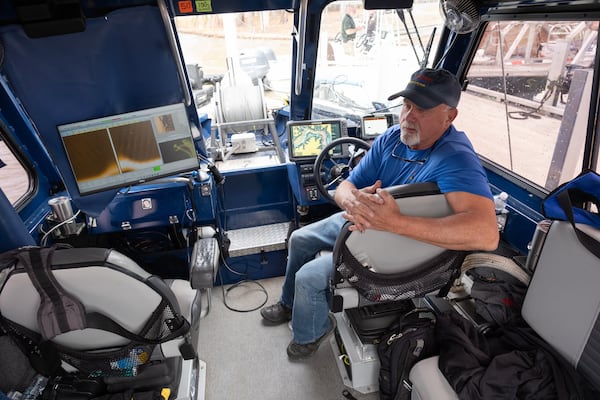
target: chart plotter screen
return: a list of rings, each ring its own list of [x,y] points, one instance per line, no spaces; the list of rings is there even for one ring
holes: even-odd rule
[[[294,121],[288,122],[288,147],[290,160],[294,161],[305,160],[314,160],[329,143],[336,139],[347,135],[347,128],[344,120],[340,119],[322,120]]]

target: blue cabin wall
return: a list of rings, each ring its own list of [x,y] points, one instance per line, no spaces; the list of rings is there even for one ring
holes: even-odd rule
[[[19,24],[1,27],[0,36],[4,42],[6,58],[2,68],[12,89],[31,120],[56,166],[64,183],[77,207],[92,215],[98,215],[114,196],[118,190],[84,196],[78,196],[76,184],[57,131],[57,125],[127,112],[169,104],[180,103],[184,100],[183,85],[179,77],[162,18],[157,7],[145,6],[112,11],[105,16],[89,19],[84,32],[30,39]],[[199,126],[195,109],[190,118]]]
[[[10,202],[2,190],[0,190],[0,236],[2,239],[0,242],[0,253],[18,247],[36,245],[36,243],[33,238],[29,233],[19,215],[15,210]]]
[[[226,173],[226,178],[223,187],[221,218],[226,229],[237,229],[289,221],[294,221],[293,198],[289,187],[287,169],[285,164],[274,168],[253,169],[248,171],[241,171]]]

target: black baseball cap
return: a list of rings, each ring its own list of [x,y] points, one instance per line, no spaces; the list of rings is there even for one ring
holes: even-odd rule
[[[452,107],[456,107],[459,101],[462,89],[460,84],[455,75],[448,71],[443,69],[421,69],[412,74],[411,78],[405,89],[388,97],[389,102],[401,96],[413,101],[419,107],[425,109],[429,109],[437,106],[442,103]]]

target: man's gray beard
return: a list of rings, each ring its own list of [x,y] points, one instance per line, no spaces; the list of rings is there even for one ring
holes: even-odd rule
[[[411,147],[417,146],[420,142],[420,137],[419,133],[413,134],[415,135],[409,134],[405,134],[405,133],[401,131],[401,136],[400,138],[402,142],[403,143],[408,146]]]

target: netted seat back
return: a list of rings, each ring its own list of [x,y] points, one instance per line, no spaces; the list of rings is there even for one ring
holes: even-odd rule
[[[362,232],[351,232],[349,223],[342,228],[335,245],[333,255],[334,269],[334,287],[342,282],[355,288],[361,296],[372,302],[379,302],[400,300],[422,296],[441,288],[450,283],[458,274],[466,252],[449,250],[403,236],[381,231],[369,230]],[[393,195],[403,214],[415,216],[432,217],[440,217],[450,215],[452,211],[436,184],[430,183],[419,183],[394,187],[386,189]]]

